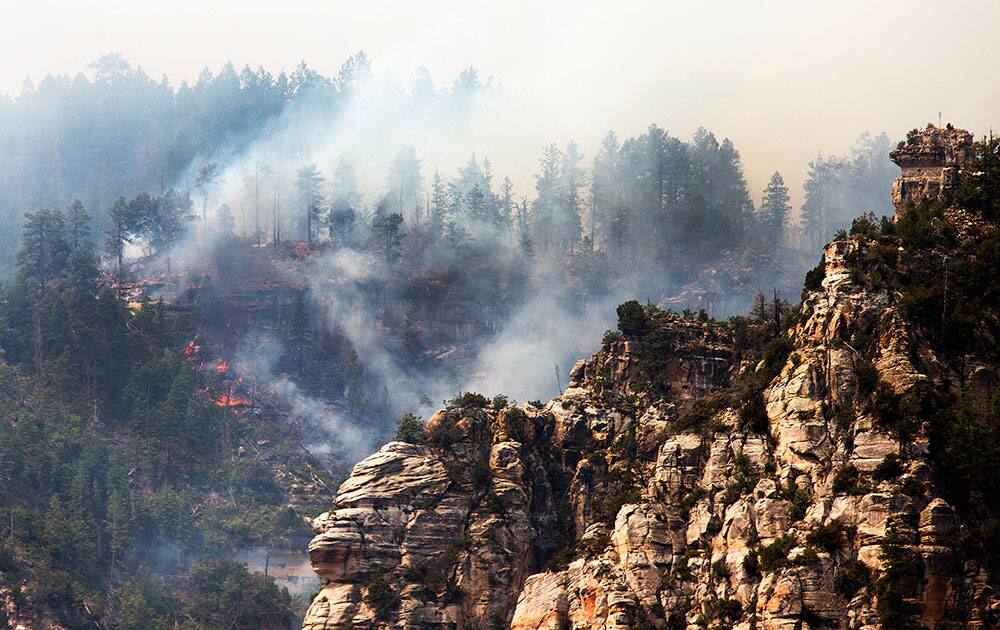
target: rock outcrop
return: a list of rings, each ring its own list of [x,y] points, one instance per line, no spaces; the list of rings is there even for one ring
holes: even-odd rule
[[[973,135],[965,130],[949,127],[943,128],[929,126],[923,131],[913,130],[894,152],[890,152],[890,157],[902,170],[901,176],[893,183],[892,196],[897,216],[910,204],[924,198],[935,197],[943,190],[954,186],[958,181],[959,171],[971,158],[973,147]]]
[[[1000,601],[982,576],[984,568],[961,552],[961,520],[935,484],[924,424],[904,444],[877,419],[871,391],[877,381],[880,395],[902,401],[943,383],[938,357],[899,309],[892,293],[860,286],[851,266],[861,244],[849,238],[826,247],[820,285],[806,294],[797,314],[761,352],[748,352],[741,322],[722,324],[665,314],[653,317],[653,333],[606,341],[601,351],[575,366],[565,393],[541,407],[464,396],[429,419],[422,444],[390,443],[358,465],[339,491],[332,510],[316,518],[310,552],[316,572],[327,581],[306,615],[304,629],[388,628],[635,629],[655,628],[796,630],[814,628],[995,628]],[[944,138],[946,157],[965,150],[965,135],[937,129],[902,159],[917,167],[924,154],[939,156],[937,139]],[[880,578],[905,564],[912,579],[890,584]]]

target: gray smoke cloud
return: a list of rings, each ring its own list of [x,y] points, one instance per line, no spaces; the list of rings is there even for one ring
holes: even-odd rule
[[[390,412],[398,416],[411,411],[426,418],[445,400],[467,389],[491,396],[500,392],[518,400],[549,399],[565,386],[572,363],[598,349],[602,331],[615,326],[615,305],[636,295],[633,288],[655,286],[648,297],[659,298],[667,288],[660,269],[636,269],[633,286],[616,288],[617,294],[590,298],[585,305],[578,302],[560,271],[561,263],[539,254],[532,261],[530,289],[495,325],[494,334],[482,335],[471,345],[474,355],[454,364],[455,370],[430,372],[401,362],[390,334],[379,323],[379,306],[365,284],[385,280],[386,266],[365,250],[328,248],[282,270],[292,286],[307,286],[312,310],[321,325],[344,336],[358,354],[375,389],[383,385]],[[178,186],[193,182],[202,164],[218,163],[220,176],[209,206],[228,205],[236,219],[236,232],[247,234],[258,221],[266,226],[276,204],[286,218],[284,240],[305,238],[298,225],[286,219],[303,214],[293,186],[299,166],[315,163],[329,179],[341,159],[353,164],[363,199],[360,209],[359,225],[386,190],[385,173],[402,145],[416,146],[426,182],[436,169],[448,178],[475,153],[488,157],[492,146],[476,146],[478,138],[510,135],[524,109],[505,106],[512,102],[500,87],[484,87],[466,94],[440,89],[432,96],[412,97],[389,77],[382,76],[358,88],[351,100],[333,110],[318,108],[306,101],[291,105],[243,150],[224,149],[194,161]],[[246,340],[235,363],[238,374],[255,379],[272,396],[285,401],[295,422],[312,429],[309,450],[332,460],[354,462],[369,453],[387,434],[389,427],[370,422],[354,422],[331,402],[314,398],[276,367],[284,349],[275,338],[252,336]],[[197,228],[175,255],[197,273],[215,244],[202,242]],[[491,228],[469,225],[472,242],[491,243],[516,237]],[[541,147],[520,153],[520,163],[535,165]],[[220,213],[210,212],[210,232],[219,233]],[[264,165],[273,174],[264,180],[258,176]],[[498,248],[502,257],[516,248]],[[521,189],[515,194],[529,196],[532,191]],[[497,168],[495,178],[500,180],[505,173]],[[261,207],[265,219],[253,215]]]
[[[279,341],[267,335],[254,335],[245,339],[238,349],[232,362],[232,367],[236,373],[273,399],[279,401],[286,407],[292,422],[303,428],[307,442],[304,446],[314,455],[328,460],[333,459],[356,461],[370,453],[375,445],[376,436],[351,422],[331,404],[308,395],[286,375],[279,372],[276,366],[283,349]]]

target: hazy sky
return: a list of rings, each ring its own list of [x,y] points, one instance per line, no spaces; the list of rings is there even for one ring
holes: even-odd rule
[[[755,198],[772,170],[783,170],[798,199],[805,163],[819,151],[841,154],[862,130],[886,131],[895,138],[944,114],[944,119],[982,134],[1000,117],[1000,48],[994,31],[1000,22],[1000,1],[843,1],[733,2],[521,1],[488,2],[435,0],[342,2],[337,0],[229,1],[108,0],[102,1],[0,0],[0,91],[15,96],[28,75],[37,82],[47,73],[75,74],[104,52],[117,51],[155,77],[166,75],[174,83],[195,78],[205,65],[216,71],[224,62],[290,70],[302,59],[324,74],[335,74],[344,58],[362,48],[373,58],[374,67],[407,82],[418,65],[426,65],[439,84],[449,82],[461,68],[472,63],[526,105],[525,124],[471,139],[484,154],[523,155],[519,164],[496,159],[497,171],[526,180],[542,143],[576,138],[589,156],[606,129],[632,136],[653,121],[686,139],[700,124],[733,140],[741,151]]]

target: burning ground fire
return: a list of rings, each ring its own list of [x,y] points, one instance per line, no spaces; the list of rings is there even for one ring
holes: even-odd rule
[[[232,393],[232,387],[229,388],[229,393],[221,395],[213,399],[216,405],[222,407],[237,407],[249,405],[250,401]]]
[[[217,396],[210,395],[208,386],[201,391],[208,395],[215,405],[226,408],[236,408],[251,405],[250,400],[235,393],[233,385],[229,385],[226,392]]]
[[[240,385],[244,382],[241,376],[235,382],[231,381],[228,385],[226,393],[215,396],[210,393],[210,388],[206,387],[201,390],[219,407],[236,409],[235,408],[248,406],[252,403],[246,398],[234,393],[234,385]],[[195,359],[200,353],[202,348],[196,339],[192,339],[186,345],[183,351],[184,357],[189,360]],[[227,359],[219,358],[213,369],[217,375],[225,375],[229,373],[230,367]],[[206,370],[205,359],[200,359],[198,369]]]

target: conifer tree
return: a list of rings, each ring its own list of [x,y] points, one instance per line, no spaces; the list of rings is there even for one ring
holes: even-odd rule
[[[313,224],[318,219],[323,202],[321,190],[324,179],[315,164],[308,164],[297,170],[296,188],[299,192],[300,201],[305,215],[306,240],[311,248],[313,242]]]
[[[75,249],[81,246],[90,236],[90,217],[79,199],[75,199],[67,208],[65,215],[66,219],[67,236],[68,244],[71,249]]]
[[[780,173],[776,171],[771,177],[763,195],[760,214],[768,244],[776,254],[784,246],[786,229],[790,207],[788,190]]]

